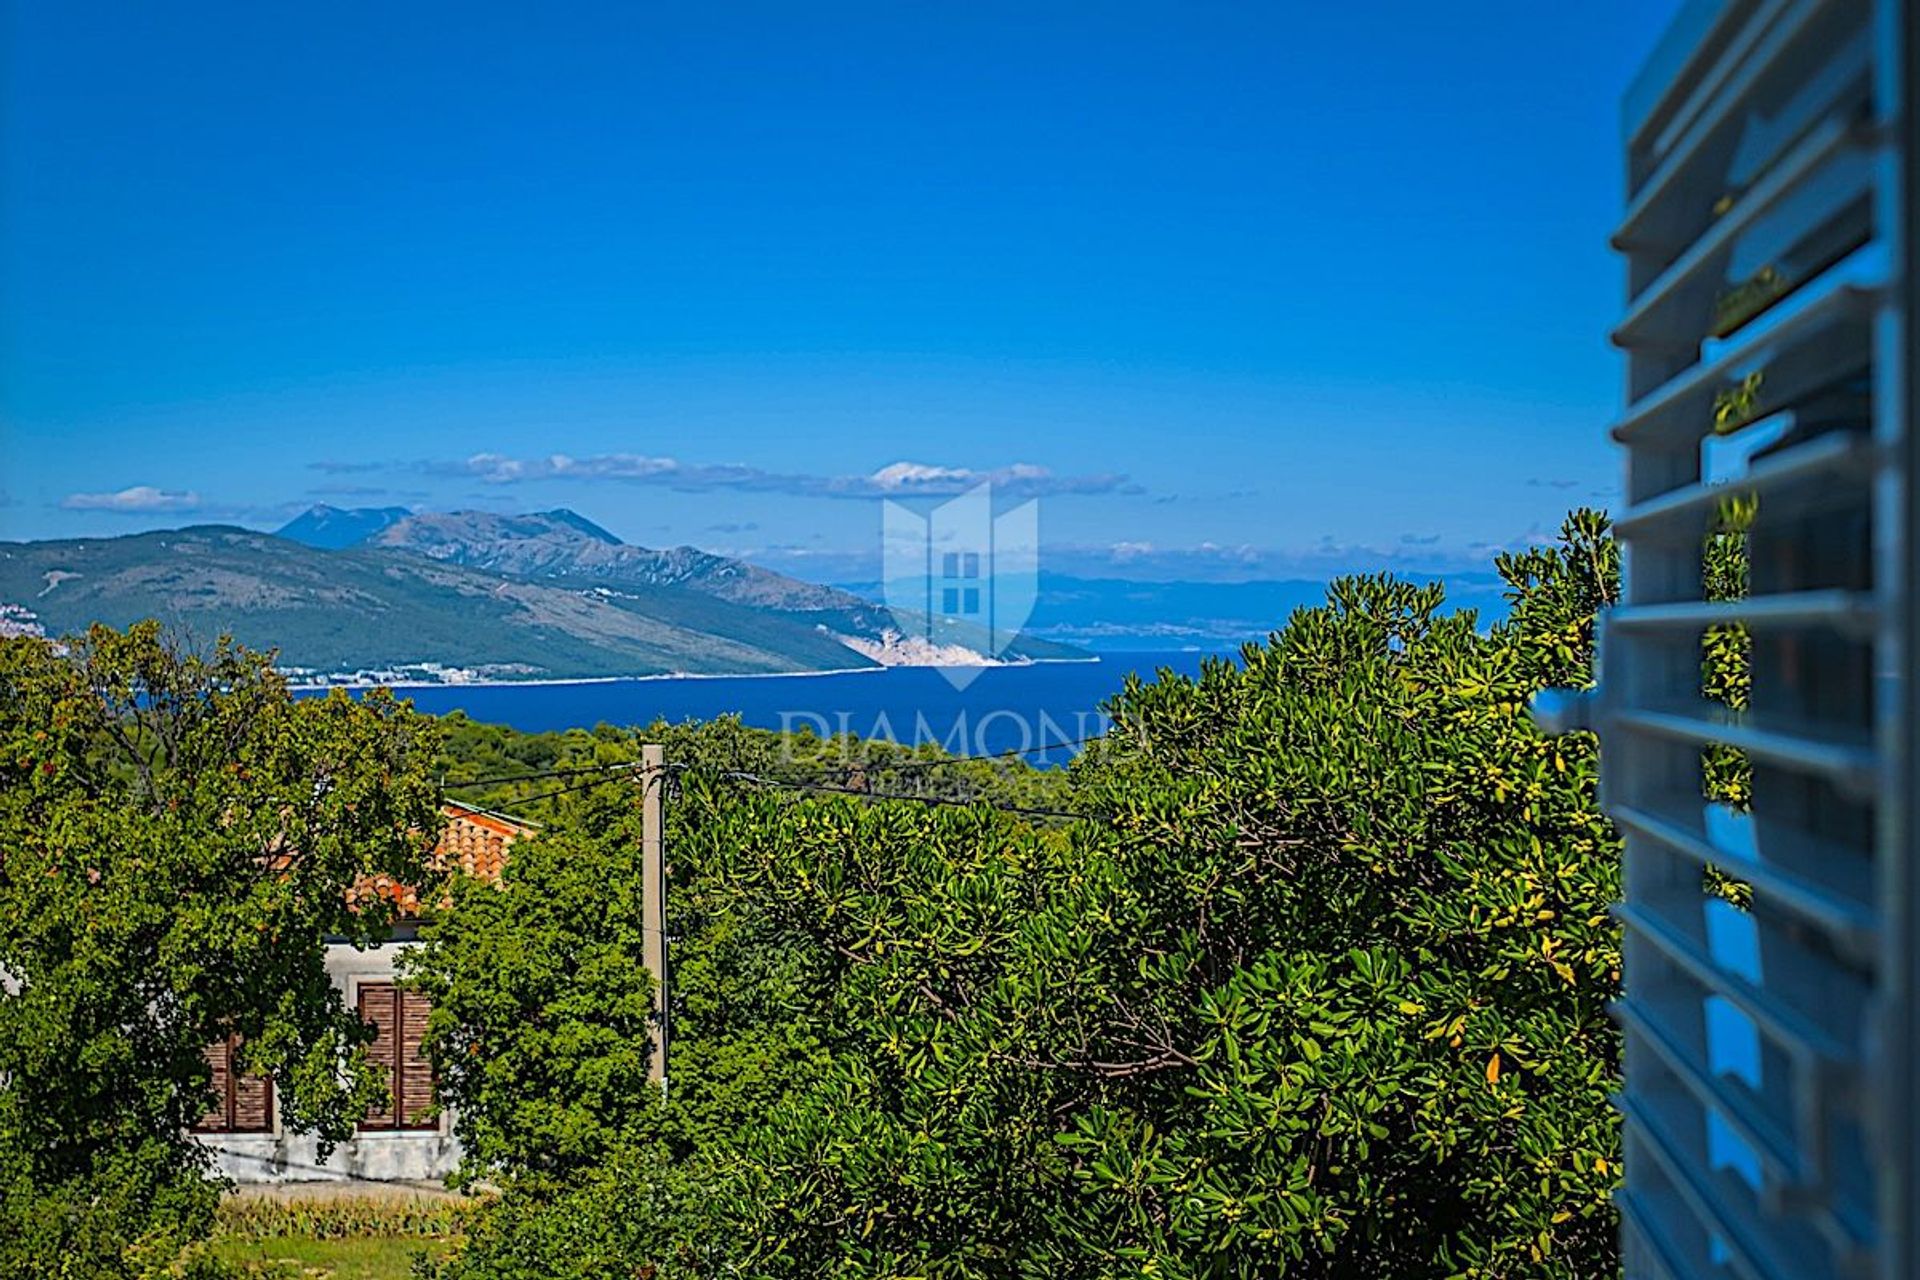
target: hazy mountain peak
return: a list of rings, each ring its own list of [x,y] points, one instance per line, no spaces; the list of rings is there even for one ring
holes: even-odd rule
[[[379,533],[376,544],[418,551],[440,558],[462,559],[480,548],[543,546],[549,548],[618,548],[627,545],[607,530],[575,512],[562,508],[548,511],[512,514],[473,510],[412,514]],[[428,549],[435,546],[447,549],[448,555]]]
[[[534,513],[540,518],[551,520],[575,529],[599,541],[612,545],[623,545],[621,539],[585,517],[569,509],[559,508],[544,512]]]
[[[567,509],[512,515],[475,511],[415,514],[380,531],[368,544],[377,548],[520,577],[677,588],[752,607],[802,614],[840,634],[875,635],[889,623],[884,610],[835,588],[804,582],[739,560],[686,546],[663,550],[626,544],[593,522]]]
[[[354,546],[367,541],[385,529],[412,514],[406,507],[391,507],[343,509],[323,503],[312,506],[276,531],[277,536],[320,549],[336,550]]]

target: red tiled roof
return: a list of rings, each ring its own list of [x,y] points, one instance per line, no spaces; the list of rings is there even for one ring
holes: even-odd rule
[[[447,820],[430,860],[435,870],[457,869],[468,875],[499,884],[510,844],[535,830],[533,825],[452,801],[444,801],[441,809]],[[384,875],[363,879],[348,891],[350,902],[383,897],[399,905],[403,916],[419,915],[418,890]]]
[[[531,826],[497,814],[449,801],[441,806],[448,820],[435,850],[435,864],[444,869],[456,862],[466,874],[498,882],[504,869],[507,848],[514,840],[534,830]]]

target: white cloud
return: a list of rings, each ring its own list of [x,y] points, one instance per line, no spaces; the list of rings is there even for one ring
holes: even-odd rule
[[[929,486],[948,486],[973,482],[975,473],[965,469],[902,461],[882,467],[865,479],[881,491],[896,492]]]
[[[201,498],[196,492],[164,490],[150,485],[136,485],[114,492],[68,494],[59,504],[63,509],[130,514],[180,512],[196,510],[201,506]]]
[[[560,452],[537,458],[517,458],[495,453],[477,453],[461,461],[424,463],[423,469],[434,474],[457,476],[499,486],[546,480],[604,480],[659,485],[689,492],[732,490],[838,498],[949,497],[988,482],[1012,497],[1142,492],[1123,475],[1108,473],[1064,477],[1032,463],[1017,463],[994,469],[980,470],[901,460],[864,475],[825,475],[775,472],[748,465],[686,463],[674,458],[622,453],[575,457]]]

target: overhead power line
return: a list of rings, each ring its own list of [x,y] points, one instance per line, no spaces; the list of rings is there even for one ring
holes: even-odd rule
[[[511,797],[491,802],[494,807],[505,809],[525,805],[612,782],[612,778],[605,776],[597,776],[527,796]],[[639,772],[647,767],[636,762],[630,765],[619,766],[619,772]],[[682,772],[687,766],[670,764],[662,767],[666,773]],[[616,771],[611,767],[595,771],[602,775]]]
[[[919,795],[910,793],[884,792],[827,783],[775,778],[744,771],[717,771],[713,776],[723,780],[740,781],[755,785],[788,790],[841,795],[864,800],[882,800],[921,804],[932,807],[988,808],[1006,813],[1087,821],[1091,815],[1073,811],[998,803],[990,800]]]
[[[1067,740],[1041,743],[1028,747],[1010,749],[1002,752],[947,756],[933,759],[903,761],[896,763],[884,760],[856,761],[841,766],[842,770],[854,768],[895,773],[912,772],[967,763],[1000,761],[1083,746],[1105,739],[1106,733]],[[450,790],[624,771],[637,771],[645,767],[641,761],[623,761],[564,767],[442,782],[443,789]]]
[[[921,804],[932,807],[984,808],[1011,814],[1079,820],[1089,820],[1091,815],[1073,811],[1033,806],[1013,805],[980,798],[948,797],[865,789],[840,783],[776,777],[740,770],[698,770],[686,764],[669,764],[663,767],[670,774],[705,773],[718,780],[742,782],[775,789],[846,796],[864,800],[882,800]],[[616,771],[613,766],[593,770],[596,776],[526,796],[513,797],[492,801],[493,806],[500,809],[513,809],[615,781],[603,775]],[[622,765],[618,771],[635,772],[644,766]]]
[[[443,781],[443,789],[462,789],[488,785],[497,785],[587,774],[641,769],[645,767],[639,760],[567,767],[470,779]]]
[[[896,764],[881,761],[850,766],[868,768],[878,771],[899,772],[915,771],[964,763],[1005,760],[1053,751],[1085,746],[1091,743],[1104,740],[1107,735],[1103,733],[1064,741],[1046,742],[1023,748],[1015,748],[1000,752],[949,756],[925,760],[911,760]]]

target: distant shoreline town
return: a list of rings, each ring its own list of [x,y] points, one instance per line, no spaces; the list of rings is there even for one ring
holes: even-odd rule
[[[561,677],[510,674],[482,668],[464,668],[429,662],[343,672],[320,672],[307,668],[277,667],[291,687],[302,691],[332,689],[557,686],[676,680],[771,679],[876,674],[900,667],[1022,667],[1046,664],[1099,663],[1102,659],[1095,653],[1083,657],[991,659],[963,662],[897,663],[829,669],[727,673],[675,671],[639,674]]]

